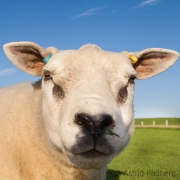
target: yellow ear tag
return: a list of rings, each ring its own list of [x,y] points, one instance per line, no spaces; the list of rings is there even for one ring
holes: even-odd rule
[[[138,62],[138,58],[136,56],[129,54],[128,53],[128,58],[131,59],[133,65],[134,64]]]

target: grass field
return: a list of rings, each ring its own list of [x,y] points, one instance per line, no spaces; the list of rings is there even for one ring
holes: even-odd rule
[[[143,129],[139,128],[136,129],[133,137],[129,145],[120,156],[118,156],[109,164],[107,174],[107,180],[180,180],[180,129]]]
[[[158,125],[164,125],[166,124],[166,120],[168,120],[168,124],[171,125],[180,125],[180,118],[139,118],[141,119],[136,119],[135,121],[135,125],[141,125],[142,120],[145,126],[146,125],[152,125],[153,123],[154,120],[155,122],[155,124]]]

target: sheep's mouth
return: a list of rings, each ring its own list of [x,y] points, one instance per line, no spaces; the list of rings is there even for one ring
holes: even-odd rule
[[[95,158],[99,158],[110,155],[108,154],[106,154],[102,152],[95,150],[89,150],[91,151],[84,152],[80,154],[77,155],[81,155],[79,156],[86,158],[92,158],[90,159]]]

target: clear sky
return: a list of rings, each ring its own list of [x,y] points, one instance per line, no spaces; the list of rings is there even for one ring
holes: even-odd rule
[[[103,49],[111,51],[120,52],[125,50],[130,51],[139,51],[147,48],[158,47],[176,50],[180,52],[180,0],[88,0],[2,0],[0,14],[0,45],[10,42],[19,41],[30,41],[35,42],[43,47],[54,46],[60,49],[77,49],[81,46],[88,43],[96,44]],[[135,110],[135,117],[180,117],[180,59],[175,65],[165,72],[159,75],[149,79],[136,81],[135,98],[134,106]],[[0,87],[15,84],[24,81],[34,81],[40,78],[28,75],[14,67],[6,57],[2,48],[0,51],[1,62],[0,67]]]

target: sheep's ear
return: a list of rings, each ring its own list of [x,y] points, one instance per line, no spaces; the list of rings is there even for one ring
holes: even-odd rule
[[[137,79],[144,79],[149,78],[158,74],[166,70],[170,67],[176,62],[179,57],[179,53],[175,51],[166,49],[156,48],[149,48],[151,49],[146,49],[142,51],[134,53],[128,53],[128,56],[134,58],[135,62],[137,60],[133,65],[137,73]]]
[[[43,61],[44,59],[50,52],[51,51],[55,52],[58,49],[53,48],[49,48],[46,50],[40,46],[32,42],[14,42],[6,44],[3,46],[6,56],[10,59],[12,63],[20,69],[32,75],[39,76],[43,75],[42,74],[42,69],[45,64]]]

